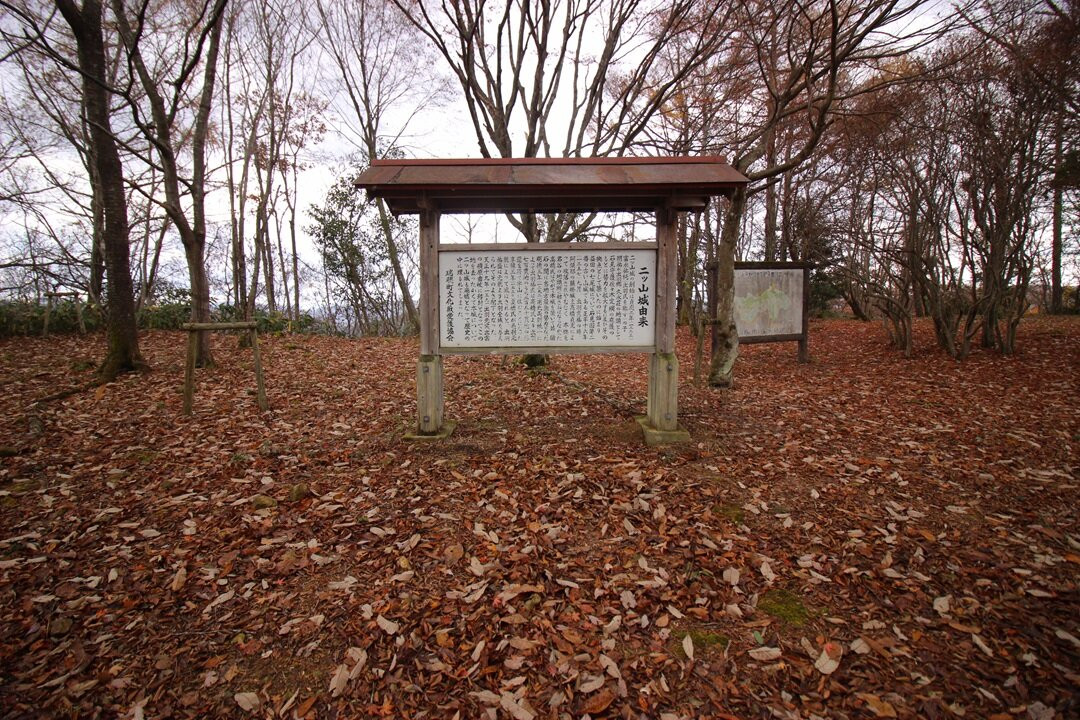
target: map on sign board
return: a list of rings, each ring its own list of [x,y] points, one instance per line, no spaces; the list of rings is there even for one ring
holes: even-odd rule
[[[481,250],[443,251],[439,252],[440,345],[445,351],[456,348],[627,347],[653,348],[655,341],[655,299],[656,249],[633,249],[561,250],[548,248],[532,250]]]
[[[802,331],[804,270],[800,268],[788,269],[751,269],[735,268],[734,294],[735,316],[738,335],[745,338],[786,335],[800,335]]]

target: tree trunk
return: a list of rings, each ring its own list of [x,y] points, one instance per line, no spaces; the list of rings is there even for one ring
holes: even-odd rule
[[[205,267],[205,236],[199,237],[193,233],[187,237],[182,236],[188,267],[191,296],[192,322],[203,323],[210,322],[210,304],[209,283]],[[209,342],[209,333],[201,330],[198,334],[196,364],[200,367],[208,367],[214,364]]]
[[[1056,183],[1053,189],[1052,212],[1052,256],[1050,313],[1059,315],[1063,310],[1062,271],[1063,230],[1063,194],[1064,190],[1061,183]],[[1055,168],[1060,168],[1063,161],[1063,142],[1060,117],[1058,123],[1058,130],[1055,140]]]
[[[739,341],[734,313],[734,264],[739,230],[746,205],[746,187],[740,187],[735,191],[725,214],[718,245],[716,259],[717,263],[715,309],[713,313],[715,320],[708,385],[715,387],[731,387],[734,381],[733,370],[738,354]]]
[[[293,322],[298,325],[300,321],[300,285],[298,269],[298,262],[296,230],[295,205],[290,208],[290,229],[292,260],[293,284]]]
[[[96,171],[95,175],[101,191],[103,260],[108,279],[106,287],[108,352],[99,372],[103,381],[112,381],[122,372],[146,368],[139,349],[135,312],[133,286],[130,271],[129,229],[122,167],[115,138],[111,130],[109,94],[106,83],[106,64],[103,34],[103,10],[99,0],[85,0],[81,11],[69,0],[57,0],[57,6],[71,28],[77,44],[79,69],[82,74],[82,92]]]
[[[93,232],[91,240],[90,272],[88,287],[88,301],[92,303],[101,304],[104,285],[105,263],[104,250],[105,216],[102,186],[96,167],[96,162],[92,158],[90,175],[92,183],[91,207],[93,220]],[[90,157],[95,158],[95,154],[91,148]]]
[[[411,296],[401,265],[388,214],[383,199],[377,199],[376,204],[391,266],[403,300],[410,325],[415,331],[419,332],[419,316],[414,302]]]

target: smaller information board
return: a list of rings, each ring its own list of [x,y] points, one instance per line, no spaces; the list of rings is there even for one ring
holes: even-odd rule
[[[741,268],[737,266],[735,270],[734,297],[736,326],[740,339],[767,338],[793,338],[803,334],[805,268]]]
[[[637,348],[651,353],[655,345],[656,249],[564,249],[553,244],[527,249],[440,250],[439,259],[440,344],[443,350],[555,347],[578,348]]]

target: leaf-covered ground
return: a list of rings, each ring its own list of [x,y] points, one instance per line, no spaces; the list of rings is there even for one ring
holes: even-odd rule
[[[102,338],[9,339],[0,343],[0,445],[18,454],[0,458],[0,714],[4,717],[387,717],[1073,718],[1080,714],[1080,528],[1078,524],[1080,321],[1036,318],[1023,324],[1016,358],[982,352],[959,364],[934,351],[928,327],[919,327],[917,357],[906,361],[886,346],[880,326],[835,320],[812,325],[812,364],[797,365],[794,345],[744,347],[733,392],[693,387],[692,338],[680,336],[682,419],[694,442],[664,449],[644,448],[633,415],[643,412],[647,367],[644,356],[557,357],[550,373],[534,374],[500,357],[446,359],[447,412],[459,429],[443,443],[411,444],[401,439],[414,413],[416,341],[280,337],[263,339],[270,412],[259,415],[253,399],[250,353],[226,335],[215,339],[217,367],[200,372],[194,417],[180,415],[183,335],[150,332],[142,343],[154,371],[99,388],[89,385]]]

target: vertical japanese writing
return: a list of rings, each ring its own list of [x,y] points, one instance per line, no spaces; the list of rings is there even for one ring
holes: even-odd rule
[[[637,298],[638,312],[637,323],[638,327],[645,328],[649,326],[649,312],[651,295],[648,282],[649,274],[648,266],[641,266],[638,272],[639,285],[637,290],[638,294]]]
[[[440,301],[442,344],[447,348],[615,346],[641,347],[653,344],[652,324],[656,252],[652,249],[586,250],[533,250],[447,251],[440,254]]]

